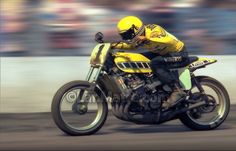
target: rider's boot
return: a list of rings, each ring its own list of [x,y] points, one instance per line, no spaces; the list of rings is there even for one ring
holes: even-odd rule
[[[162,107],[165,108],[169,108],[177,104],[178,104],[178,102],[182,100],[186,95],[186,94],[177,84],[176,86],[175,84],[174,89],[171,95],[167,100],[168,101],[163,102]]]

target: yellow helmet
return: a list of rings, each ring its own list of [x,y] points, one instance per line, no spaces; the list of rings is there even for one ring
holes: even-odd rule
[[[138,17],[132,16],[129,16],[122,18],[118,23],[117,25],[118,31],[123,40],[134,40],[144,32],[144,26],[142,22]]]

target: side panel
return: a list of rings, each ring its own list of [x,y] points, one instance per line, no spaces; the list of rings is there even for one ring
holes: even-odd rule
[[[178,70],[180,85],[181,85],[183,89],[188,90],[190,90],[192,88],[191,77],[190,72],[188,68],[182,68],[178,69]]]
[[[129,53],[121,52],[117,52],[115,55],[115,62],[118,68],[123,71],[125,72],[132,73],[151,73],[152,71],[150,67],[150,60],[144,56],[140,54],[136,53]]]

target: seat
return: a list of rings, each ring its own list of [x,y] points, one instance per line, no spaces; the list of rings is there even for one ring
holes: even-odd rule
[[[189,65],[190,64],[198,60],[198,57],[194,56],[190,56],[189,58],[188,56],[189,61]]]

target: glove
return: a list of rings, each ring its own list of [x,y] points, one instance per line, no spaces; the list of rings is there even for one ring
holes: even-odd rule
[[[144,36],[141,36],[137,37],[137,39],[135,45],[136,47],[143,46],[143,45],[148,43],[149,40]]]

